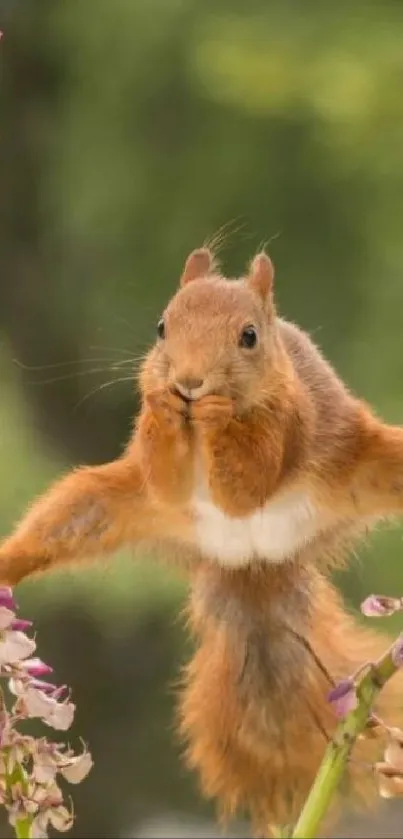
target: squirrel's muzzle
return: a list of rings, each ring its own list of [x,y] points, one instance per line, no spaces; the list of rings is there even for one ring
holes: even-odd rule
[[[197,399],[201,394],[204,382],[202,378],[186,377],[182,377],[174,382],[174,386],[178,393],[186,400],[190,400]]]

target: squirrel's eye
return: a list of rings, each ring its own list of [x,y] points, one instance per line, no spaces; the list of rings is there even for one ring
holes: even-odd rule
[[[257,334],[256,330],[253,326],[249,326],[244,328],[240,336],[239,342],[239,346],[250,349],[256,346],[257,340]]]
[[[160,339],[164,339],[165,337],[165,324],[163,319],[160,319],[157,325],[157,334]]]

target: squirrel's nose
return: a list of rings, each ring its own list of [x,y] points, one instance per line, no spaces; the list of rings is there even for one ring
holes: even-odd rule
[[[191,377],[183,377],[176,380],[175,385],[176,388],[181,395],[186,398],[191,398],[193,391],[197,390],[202,387],[203,383],[203,379],[199,378]]]

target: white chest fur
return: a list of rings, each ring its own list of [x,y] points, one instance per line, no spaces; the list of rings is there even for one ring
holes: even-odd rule
[[[243,518],[235,518],[227,515],[213,503],[205,480],[198,469],[197,481],[192,501],[198,546],[202,554],[217,561],[222,565],[235,567],[244,565],[255,557],[270,562],[281,562],[289,558],[299,549],[310,542],[323,525],[323,514],[319,520],[319,511],[307,493],[301,490],[291,490],[272,500],[263,507]]]

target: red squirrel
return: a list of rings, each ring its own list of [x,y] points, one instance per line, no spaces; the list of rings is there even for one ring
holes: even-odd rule
[[[366,404],[351,394],[306,333],[277,315],[273,295],[273,265],[266,253],[257,254],[243,278],[223,278],[209,249],[201,248],[188,256],[177,290],[157,325],[157,338],[140,371],[141,409],[125,452],[115,461],[99,466],[78,468],[61,479],[39,498],[0,548],[0,581],[11,586],[32,574],[71,562],[110,553],[124,545],[147,547],[185,565],[191,582],[187,612],[196,650],[183,675],[179,701],[180,732],[187,744],[187,763],[198,770],[204,796],[218,799],[222,812],[248,811],[257,831],[266,832],[269,824],[288,824],[297,817],[338,720],[327,698],[332,685],[384,650],[385,639],[356,622],[328,578],[329,564],[340,563],[353,541],[381,519],[403,513],[403,429],[382,423]],[[356,794],[372,789],[373,777],[367,765],[374,742],[369,739],[358,742],[349,765],[348,779]],[[403,699],[399,675],[383,691],[375,711],[390,724],[397,724]]]

